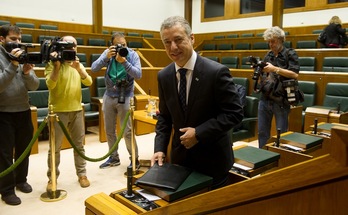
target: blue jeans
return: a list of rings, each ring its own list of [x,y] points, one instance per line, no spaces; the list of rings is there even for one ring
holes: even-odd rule
[[[286,105],[287,106],[281,106],[272,101],[268,100],[261,99],[259,103],[258,110],[258,134],[259,148],[262,148],[267,142],[270,137],[273,114],[275,116],[276,124],[276,129],[280,128],[281,133],[286,132],[288,129],[288,117],[290,110],[290,106]]]
[[[131,119],[125,119],[125,117],[130,108],[130,97],[125,97],[125,103],[123,104],[118,103],[118,98],[111,97],[104,94],[103,99],[103,105],[102,110],[103,108],[105,128],[109,150],[113,147],[117,139],[116,132],[117,117],[118,115],[122,127],[124,120],[128,120],[126,126],[124,130],[124,135],[123,135],[125,142],[127,150],[130,156],[132,155],[131,131],[131,123],[132,125]],[[119,159],[118,146],[110,157],[115,159]],[[138,149],[137,144],[135,139],[135,158],[138,159]]]

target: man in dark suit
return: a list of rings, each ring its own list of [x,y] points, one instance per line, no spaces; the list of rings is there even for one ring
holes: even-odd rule
[[[172,145],[170,149],[171,163],[178,164],[213,177],[213,189],[221,187],[228,184],[228,173],[234,161],[231,139],[229,131],[241,122],[243,115],[243,111],[237,91],[228,68],[216,62],[200,56],[193,50],[194,36],[189,24],[183,17],[175,16],[166,19],[162,24],[160,32],[167,54],[174,62],[166,67],[158,73],[159,101],[159,110],[154,149],[154,154],[151,160],[152,166],[156,161],[161,166],[164,160],[173,130]],[[185,71],[183,75],[179,74],[182,69]],[[184,94],[180,93],[181,89]]]

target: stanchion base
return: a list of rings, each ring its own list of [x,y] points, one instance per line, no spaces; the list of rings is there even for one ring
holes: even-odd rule
[[[65,198],[66,198],[67,194],[68,193],[64,190],[56,190],[55,192],[51,191],[48,191],[42,194],[41,193],[40,199],[45,202],[52,202],[59,201]]]
[[[145,172],[141,170],[137,170],[131,174],[133,175],[131,176],[139,175],[144,173]],[[127,177],[127,172],[125,172],[124,175],[125,176]]]

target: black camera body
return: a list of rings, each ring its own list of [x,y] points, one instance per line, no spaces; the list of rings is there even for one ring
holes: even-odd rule
[[[115,44],[115,50],[117,54],[118,52],[120,56],[125,57],[128,55],[128,50],[127,48],[122,46],[121,44],[117,44],[116,46]]]
[[[258,80],[262,72],[263,68],[267,65],[266,62],[261,61],[260,59],[252,56],[250,56],[248,57],[248,61],[247,63],[252,65],[252,66],[254,69],[254,73],[252,79],[254,80]]]
[[[125,91],[127,87],[129,82],[125,79],[120,79],[122,80],[116,80],[116,84],[117,86],[120,90],[118,99],[118,103],[122,103],[121,104],[125,103]]]
[[[8,53],[9,57],[13,60],[15,60],[19,62],[21,64],[27,63],[30,64],[40,64],[42,61],[42,57],[40,52],[27,52],[28,48],[35,48],[35,46],[31,44],[18,43],[10,42],[6,42],[4,46],[4,47]],[[14,48],[19,48],[23,50],[22,54],[20,56],[16,57],[14,55],[10,54],[13,49],[16,49]]]
[[[76,51],[71,49],[77,45],[72,42],[62,41],[58,37],[51,40],[46,40],[42,41],[41,46],[42,61],[47,63],[49,60],[56,61],[58,61],[57,60],[62,62],[67,61],[74,61],[76,58]],[[50,54],[55,51],[58,53],[58,54],[56,58],[52,58]]]

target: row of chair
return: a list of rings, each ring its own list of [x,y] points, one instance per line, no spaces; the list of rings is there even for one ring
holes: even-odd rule
[[[244,43],[240,42],[242,43],[236,43],[235,46],[232,43],[214,44],[211,43],[203,44],[202,50],[234,50],[232,49],[239,50],[256,50],[269,49],[269,46],[267,42],[256,42],[252,44],[250,43]],[[304,40],[302,41],[297,41],[296,46],[295,48],[300,49],[305,49],[316,48],[320,47],[320,43],[319,43],[315,40]],[[284,41],[284,46],[288,48],[292,48],[292,44],[291,41]]]
[[[329,72],[348,72],[348,57],[324,57],[323,62],[323,66],[320,70],[320,71]],[[241,63],[239,65],[239,57],[235,56],[224,56],[219,59],[218,57],[214,56],[205,56],[210,59],[221,63],[230,68],[237,69],[249,69],[252,67],[251,66],[248,62],[248,57],[244,57],[241,59]],[[299,57],[300,71],[317,71],[317,68],[315,68],[316,62],[316,57]]]
[[[261,33],[255,33],[257,34],[251,33],[243,33],[239,35],[240,34],[234,33],[236,34],[220,35],[216,35],[212,38],[215,39],[220,39],[231,38],[235,38],[244,37],[242,38],[251,37],[261,37],[263,36],[263,32]],[[289,32],[287,31],[285,31],[285,35],[289,35]]]

